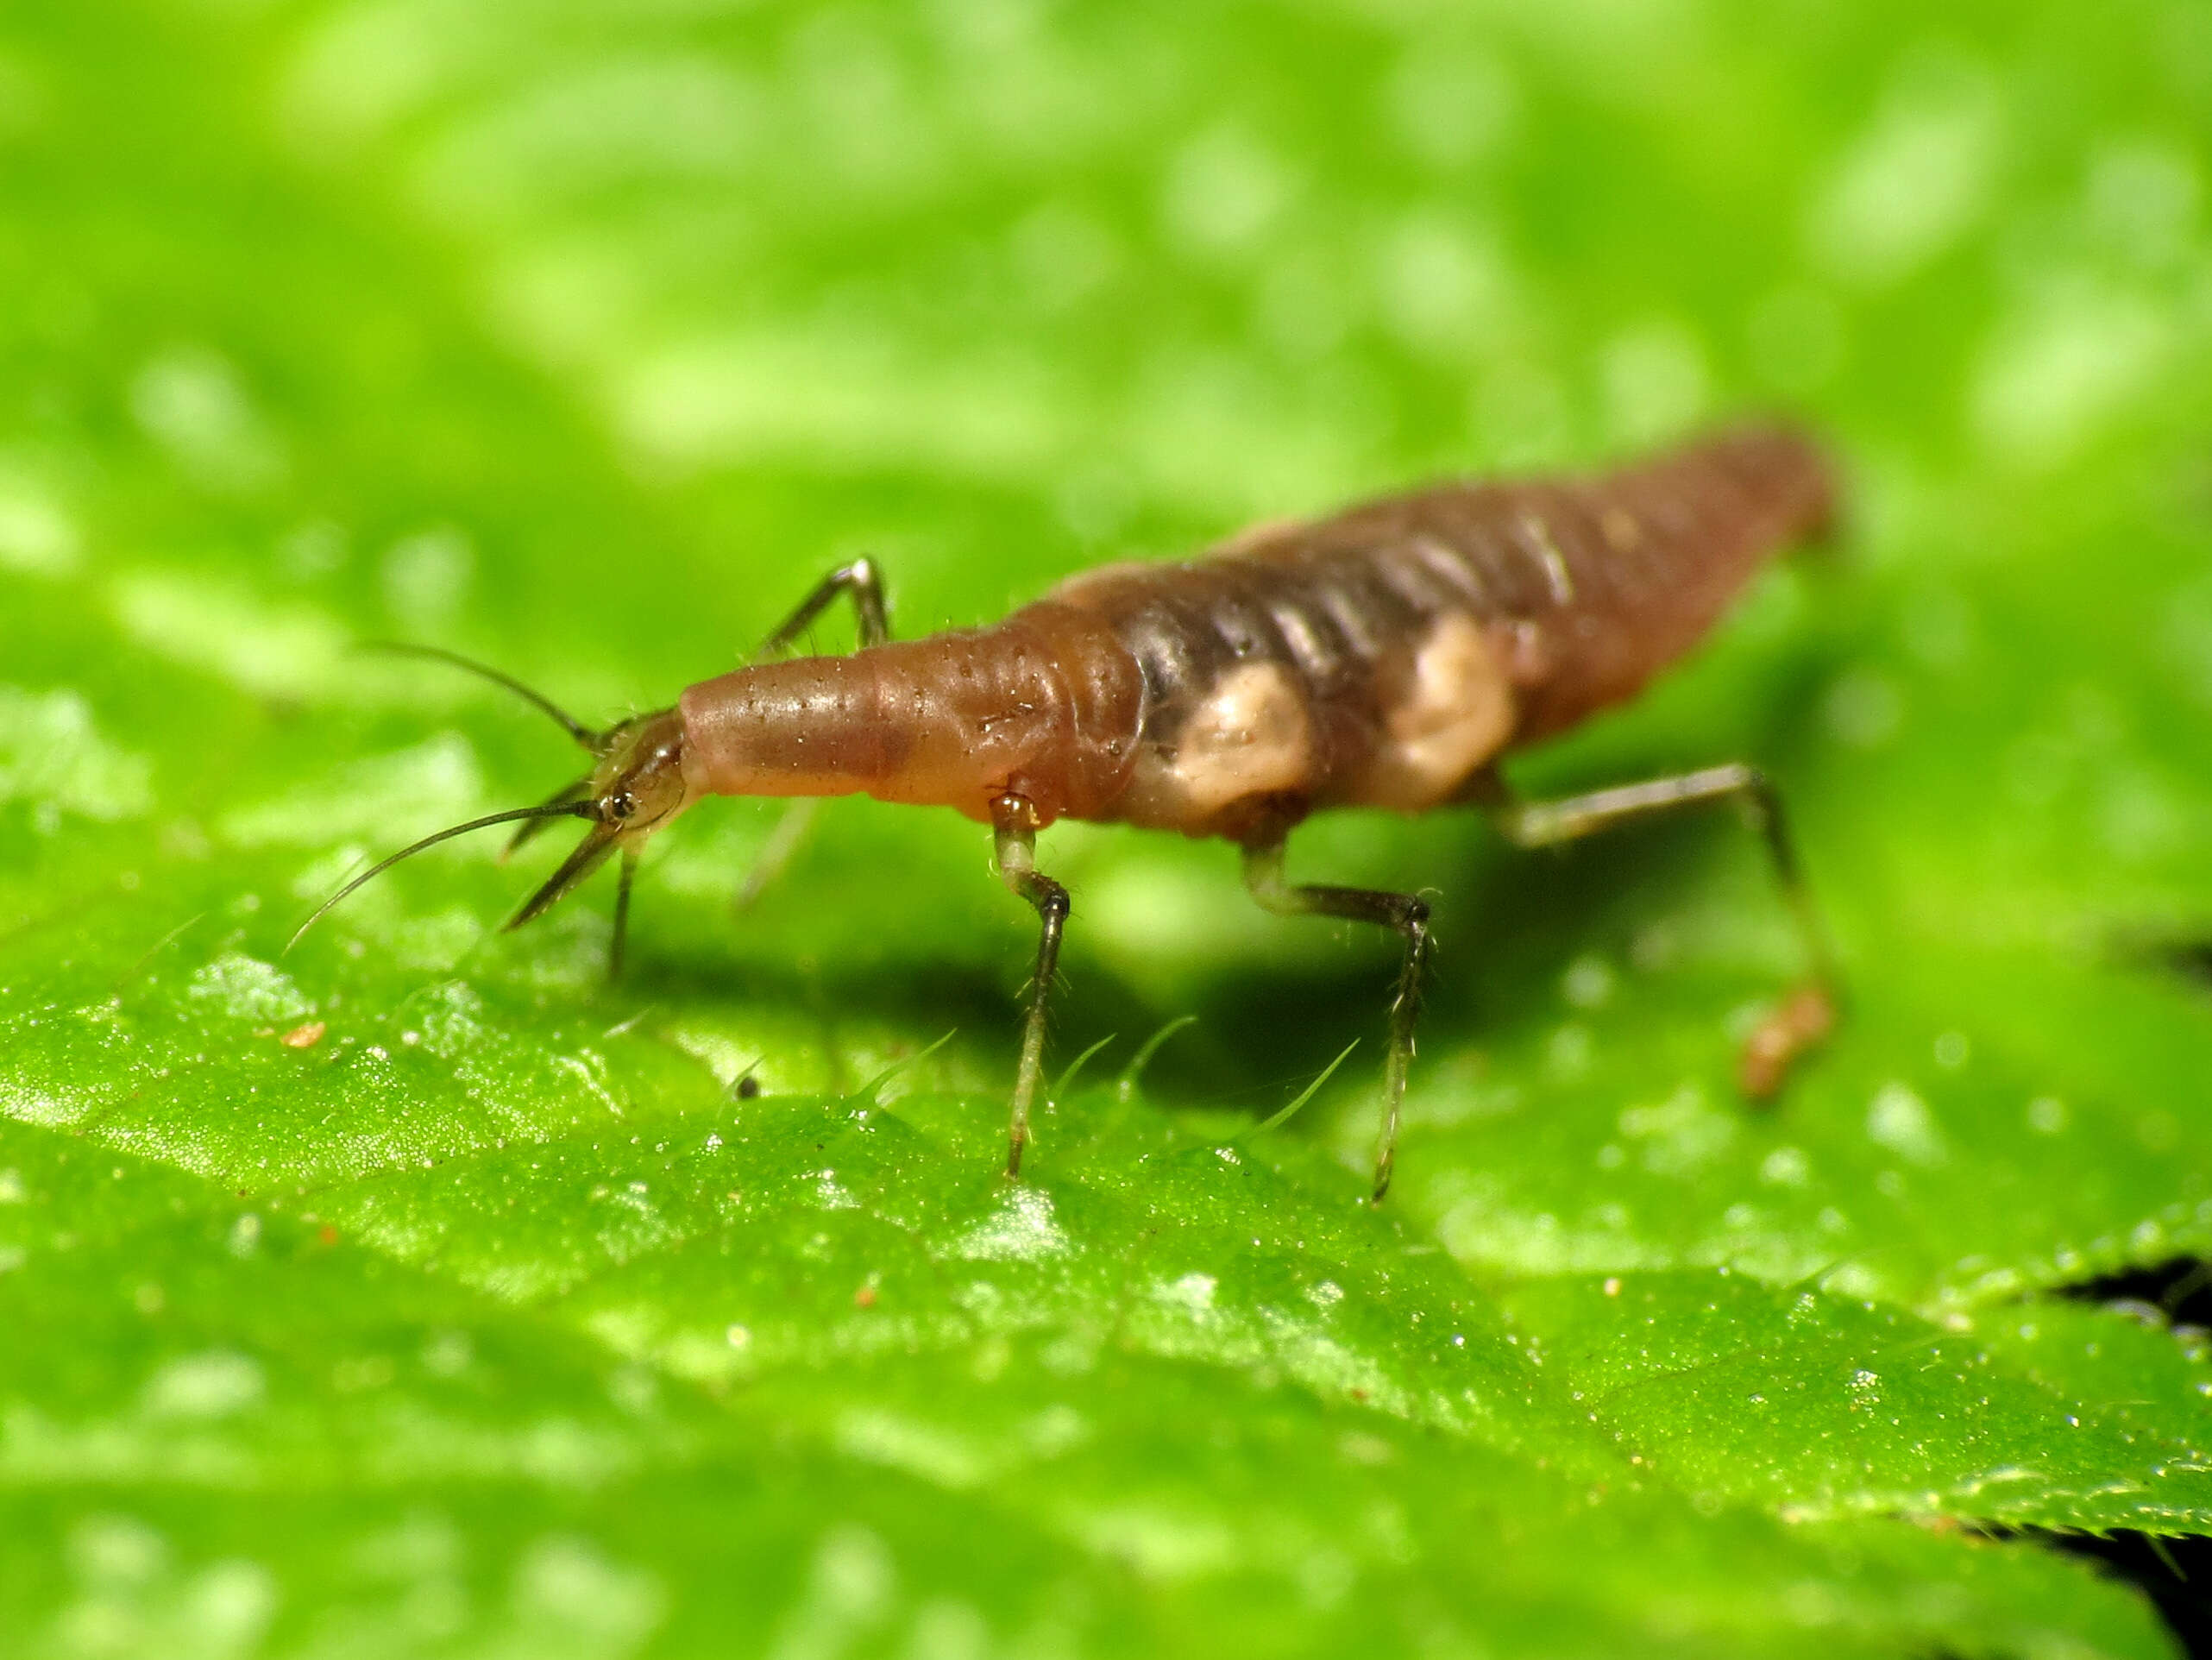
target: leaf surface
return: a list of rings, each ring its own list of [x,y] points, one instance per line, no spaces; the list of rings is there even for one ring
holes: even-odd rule
[[[2184,9],[2041,8],[1776,16],[1738,4],[1293,11],[335,3],[114,4],[19,8],[0,36],[0,1631],[35,1656],[1198,1653],[2167,1654],[2172,1641],[2137,1593],[2006,1529],[2212,1531],[2212,1372],[2200,1333],[2066,1288],[2208,1253],[2211,1003],[2188,972],[2207,930],[2212,512],[2203,463],[2212,264],[2202,203],[2212,41]],[[996,1176],[1029,926],[953,816],[838,802],[752,909],[729,902],[774,832],[767,803],[710,803],[655,845],[619,987],[599,888],[512,936],[495,927],[562,851],[459,840],[364,888],[286,955],[291,931],[351,870],[443,824],[544,797],[577,764],[559,730],[474,680],[349,647],[400,637],[481,656],[599,721],[726,669],[835,561],[878,556],[904,632],[988,619],[1085,563],[1185,553],[1236,527],[1448,471],[1588,462],[1775,403],[1813,418],[1851,475],[1840,550],[1774,571],[1707,651],[1634,707],[1513,767],[1532,795],[1744,756],[1781,781],[1851,985],[1845,1026],[1769,1112],[1734,1097],[1734,1047],[1800,965],[1754,844],[1722,815],[1514,857],[1464,817],[1319,821],[1293,846],[1295,876],[1436,891],[1441,951],[1392,1206],[1362,1205],[1388,948],[1252,911],[1224,849],[1060,826],[1043,850],[1076,895],[1055,1055],[1118,1034],[1047,1113],[1026,1184]],[[1259,1132],[1355,1035],[1367,1040],[1297,1119]],[[1191,1014],[1140,1077],[1120,1073],[1147,1034]]]

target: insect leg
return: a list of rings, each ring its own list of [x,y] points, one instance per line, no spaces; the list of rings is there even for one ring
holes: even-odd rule
[[[789,802],[782,811],[754,859],[732,902],[732,912],[740,915],[750,909],[790,863],[813,827],[821,798],[803,797]]]
[[[1017,1179],[1028,1134],[1029,1116],[1041,1076],[1047,1002],[1070,904],[1067,890],[1034,869],[1035,812],[1029,802],[1017,795],[1001,796],[992,806],[996,861],[1001,879],[1036,909],[1040,924],[1039,946],[1028,994],[1029,1000],[1010,1115],[1007,1175]]]
[[[1760,1100],[1775,1094],[1792,1061],[1832,1029],[1840,996],[1832,950],[1803,876],[1781,798],[1769,778],[1751,765],[1730,764],[1547,802],[1507,803],[1494,809],[1495,823],[1508,839],[1523,847],[1543,846],[1574,839],[1630,821],[1727,800],[1738,802],[1761,836],[1782,895],[1793,915],[1808,968],[1808,977],[1754,1033],[1744,1048],[1739,1075],[1745,1094]]]
[[[864,556],[829,573],[753,654],[755,660],[779,655],[796,641],[811,624],[842,594],[851,594],[857,615],[859,643],[863,648],[884,644],[890,637],[880,569],[872,559]],[[732,902],[733,913],[747,912],[789,863],[812,827],[820,804],[817,799],[804,798],[790,802],[778,818]]]
[[[632,895],[639,856],[634,849],[625,849],[621,859],[614,913],[609,964],[609,980],[619,979],[624,964],[626,932]]]
[[[1390,1041],[1386,1060],[1382,1128],[1379,1141],[1372,1202],[1379,1203],[1387,1192],[1392,1175],[1404,1091],[1414,1047],[1424,970],[1430,946],[1429,903],[1416,896],[1350,888],[1288,884],[1282,875],[1285,841],[1280,839],[1245,847],[1243,876],[1253,897],[1264,908],[1277,914],[1334,916],[1391,928],[1404,937],[1406,953],[1391,1009]]]
[[[880,571],[873,560],[864,556],[830,572],[801,603],[790,617],[764,640],[754,655],[755,660],[780,654],[795,642],[813,622],[843,594],[850,594],[858,616],[859,641],[863,648],[883,644],[890,638]]]

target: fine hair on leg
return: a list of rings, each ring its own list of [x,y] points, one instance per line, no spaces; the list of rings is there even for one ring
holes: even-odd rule
[[[992,805],[996,863],[1001,881],[1034,908],[1040,919],[1040,940],[1030,984],[1017,1076],[1010,1109],[1007,1177],[1018,1179],[1042,1070],[1048,998],[1071,902],[1065,888],[1035,870],[1034,848],[1037,815],[1032,803],[1020,795],[1001,795]]]
[[[1757,832],[1800,940],[1807,976],[1746,1041],[1738,1078],[1745,1094],[1761,1101],[1777,1092],[1792,1063],[1832,1029],[1842,997],[1834,954],[1806,882],[1780,796],[1769,779],[1751,765],[1732,763],[1545,802],[1507,802],[1492,808],[1493,821],[1510,842],[1530,848],[1562,844],[1628,823],[1727,801],[1737,802]]]
[[[1325,916],[1368,923],[1396,931],[1404,940],[1404,956],[1391,1009],[1389,1041],[1386,1057],[1383,1108],[1371,1203],[1379,1204],[1388,1191],[1392,1176],[1404,1088],[1415,1047],[1424,971],[1430,947],[1430,905],[1417,896],[1380,890],[1287,883],[1282,872],[1286,839],[1279,837],[1245,846],[1243,871],[1248,890],[1260,906],[1279,915]]]

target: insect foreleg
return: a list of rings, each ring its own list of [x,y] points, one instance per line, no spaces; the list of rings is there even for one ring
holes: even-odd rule
[[[1807,965],[1807,978],[1752,1034],[1743,1054],[1739,1079],[1747,1095],[1763,1099],[1777,1090],[1790,1063],[1832,1029],[1840,994],[1832,952],[1806,883],[1779,794],[1764,775],[1748,764],[1731,764],[1547,802],[1508,803],[1494,809],[1494,821],[1506,839],[1526,848],[1572,840],[1631,821],[1731,799],[1739,802],[1761,837],[1781,890],[1792,912]]]
[[[851,594],[858,618],[859,645],[864,648],[886,643],[890,637],[880,569],[865,556],[829,573],[753,654],[754,661],[776,657],[789,648],[820,615],[844,594]],[[733,913],[748,911],[789,864],[806,839],[820,807],[817,798],[802,798],[790,802],[777,820],[732,902]]]
[[[1429,904],[1417,896],[1340,887],[1289,884],[1283,877],[1284,840],[1247,846],[1243,865],[1246,883],[1257,902],[1275,914],[1337,917],[1389,927],[1404,936],[1405,954],[1391,1011],[1389,1046],[1386,1060],[1382,1127],[1379,1141],[1372,1202],[1380,1203],[1392,1180],[1406,1078],[1413,1054],[1424,971],[1430,944]]]
[[[881,574],[873,559],[864,556],[831,572],[809,593],[787,620],[772,632],[753,655],[753,661],[776,657],[789,648],[818,617],[843,594],[851,594],[858,619],[859,643],[863,648],[883,644],[890,638]]]
[[[634,848],[625,848],[622,852],[614,911],[609,962],[609,980],[619,979],[624,963],[627,927],[632,896],[639,855]]]
[[[1040,940],[1030,986],[1022,1044],[1010,1113],[1007,1175],[1017,1179],[1028,1134],[1029,1116],[1041,1076],[1047,1000],[1070,905],[1067,890],[1034,869],[1035,811],[1026,799],[1009,794],[992,803],[996,861],[1001,879],[1036,909],[1040,921]]]

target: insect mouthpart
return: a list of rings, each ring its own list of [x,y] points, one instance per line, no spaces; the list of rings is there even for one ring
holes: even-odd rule
[[[343,884],[310,915],[292,936],[287,951],[330,909],[393,865],[446,840],[493,826],[512,824],[518,827],[505,852],[510,854],[557,819],[582,819],[590,826],[580,844],[503,927],[510,931],[536,918],[575,889],[619,849],[624,856],[617,898],[613,965],[619,969],[631,888],[639,850],[646,838],[688,807],[695,793],[684,777],[682,717],[674,709],[634,718],[602,733],[593,732],[526,689],[451,654],[425,650],[386,647],[451,660],[504,683],[546,710],[599,758],[591,773],[572,781],[538,805],[495,813],[433,833],[386,858]]]
[[[573,798],[577,815],[594,821],[583,839],[546,882],[503,927],[509,931],[526,924],[562,899],[619,849],[624,857],[616,912],[616,947],[618,961],[636,861],[645,839],[691,804],[694,792],[684,776],[682,725],[679,713],[667,710],[627,721],[605,734],[600,761],[590,777],[555,798],[554,806]],[[531,822],[517,833],[517,843],[544,826]]]

